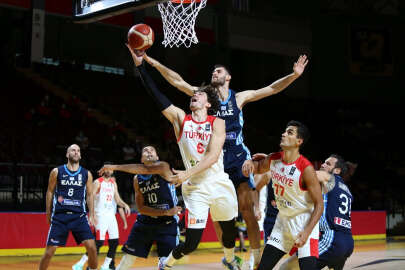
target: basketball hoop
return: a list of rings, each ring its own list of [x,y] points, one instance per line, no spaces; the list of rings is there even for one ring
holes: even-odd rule
[[[196,18],[200,10],[206,6],[207,0],[169,0],[158,4],[158,8],[161,14],[163,24],[164,36],[164,40],[162,43],[165,47],[170,46],[170,47],[183,45],[188,48],[192,43],[196,44],[199,42],[195,32],[195,24]]]

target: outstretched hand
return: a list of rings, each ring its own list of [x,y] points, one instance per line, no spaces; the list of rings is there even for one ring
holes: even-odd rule
[[[295,75],[299,76],[303,73],[308,62],[307,56],[305,55],[300,55],[300,56],[297,61],[297,62],[294,63],[293,70]]]
[[[172,169],[173,175],[169,177],[169,181],[173,184],[175,184],[176,187],[181,185],[184,181],[186,181],[189,177],[187,173],[187,171],[182,170],[178,170]]]
[[[144,51],[140,51],[134,50],[126,43],[126,45],[130,52],[132,56],[134,62],[136,66],[140,66],[142,64],[143,58],[143,57],[145,53]]]
[[[115,165],[104,165],[98,172],[98,173],[101,177],[106,171],[109,171],[114,172],[115,168]]]

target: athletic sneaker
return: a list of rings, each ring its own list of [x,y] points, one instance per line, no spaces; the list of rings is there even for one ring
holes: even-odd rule
[[[77,263],[72,266],[72,270],[83,270],[83,266],[85,265]]]
[[[224,268],[230,270],[241,270],[242,268],[242,259],[240,257],[236,256],[235,255],[235,259],[232,262],[228,263],[225,258],[225,256],[222,260],[222,263]]]
[[[159,260],[158,266],[158,270],[169,270],[173,268],[171,266],[167,266],[164,262],[164,260],[167,258],[165,257],[160,257]]]
[[[259,262],[258,264],[254,264],[254,257],[252,253],[249,260],[249,270],[257,270],[259,266]]]
[[[112,270],[107,266],[103,266],[105,265],[101,266],[100,270]]]

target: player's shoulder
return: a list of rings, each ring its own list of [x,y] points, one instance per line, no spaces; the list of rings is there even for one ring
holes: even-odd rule
[[[296,161],[295,163],[297,168],[301,171],[305,170],[309,166],[313,168],[313,165],[312,164],[305,156],[301,155],[300,156]]]

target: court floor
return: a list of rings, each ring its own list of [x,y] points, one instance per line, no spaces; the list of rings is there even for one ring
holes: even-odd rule
[[[387,241],[382,240],[378,241],[356,241],[354,253],[348,260],[344,269],[374,270],[405,269],[405,241]],[[223,254],[220,249],[205,249],[203,250],[198,250],[192,254],[183,258],[174,268],[180,270],[198,270],[223,269],[220,263]],[[17,269],[37,269],[40,257],[34,256],[28,256],[24,257],[0,257],[0,270]],[[49,270],[69,269],[82,256],[76,255],[53,256]],[[156,270],[157,260],[156,254],[152,253],[148,259],[137,259],[132,269],[149,270]],[[237,253],[237,255],[243,258],[246,262],[248,259],[248,253]],[[105,254],[101,254],[99,260],[99,266],[103,261]],[[123,253],[118,253],[116,261],[118,263]],[[244,269],[247,269],[246,264],[244,264]]]

